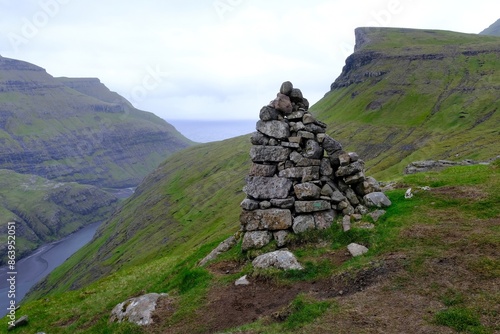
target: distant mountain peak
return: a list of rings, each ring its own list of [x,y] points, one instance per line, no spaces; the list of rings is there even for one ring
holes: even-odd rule
[[[497,20],[497,21],[490,25],[490,26],[479,33],[481,35],[487,35],[500,36],[500,19]]]

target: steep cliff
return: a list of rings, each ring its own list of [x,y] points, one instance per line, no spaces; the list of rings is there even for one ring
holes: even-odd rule
[[[366,158],[369,172],[386,177],[401,172],[409,162],[425,159],[439,159],[458,160],[469,159],[486,160],[499,154],[498,138],[500,121],[498,110],[500,106],[500,37],[442,31],[388,28],[357,28],[356,33],[356,51],[348,57],[341,74],[331,86],[331,91],[312,108],[319,118],[331,125],[335,137]]]
[[[162,161],[172,153],[187,147],[192,143],[176,131],[174,127],[153,114],[135,109],[130,103],[116,93],[110,91],[97,79],[84,79],[52,78],[43,68],[21,61],[0,57],[0,168],[8,169],[25,174],[33,174],[60,181],[75,181],[81,183],[110,187],[122,187],[135,186]]]

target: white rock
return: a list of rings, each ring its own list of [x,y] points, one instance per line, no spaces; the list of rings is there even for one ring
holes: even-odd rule
[[[354,243],[352,243],[347,246],[347,247],[352,256],[354,257],[362,255],[368,252],[368,248],[365,247],[365,246]]]
[[[126,301],[119,304],[114,307],[111,313],[111,321],[116,322],[128,321],[136,324],[140,326],[148,325],[153,322],[152,315],[155,310],[157,301],[159,297],[166,295],[166,294],[151,293],[138,297],[129,299]]]
[[[244,276],[235,281],[235,285],[238,286],[242,285],[245,286],[250,284],[250,283],[247,278],[247,275],[244,275]]]

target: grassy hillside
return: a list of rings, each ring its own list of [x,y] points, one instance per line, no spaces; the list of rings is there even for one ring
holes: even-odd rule
[[[37,176],[20,174],[7,170],[0,169],[0,223],[0,249],[4,252],[7,247],[7,225],[9,221],[17,223],[17,254],[19,258],[31,251],[41,244],[53,241],[61,238],[88,224],[104,220],[112,214],[117,204],[117,198],[93,186],[68,183],[54,182]],[[7,258],[1,257],[0,264],[5,262]]]
[[[437,159],[461,160],[466,159],[487,160],[500,154],[500,147],[497,143],[500,133],[500,94],[500,37],[471,35],[451,32],[404,29],[380,29],[360,28],[356,30],[358,51],[349,57],[341,75],[332,85],[332,90],[312,108],[318,117],[331,126],[332,135],[350,149],[358,152],[367,162],[369,172],[380,178],[389,178],[393,175],[401,173],[408,163],[416,160]]]
[[[153,114],[135,109],[130,103],[116,93],[112,92],[96,79],[84,79],[54,78],[46,73],[44,69],[22,61],[0,57],[0,147],[0,168],[15,170],[20,173],[37,175],[50,179],[66,182],[76,182],[116,188],[135,186],[149,173],[153,170],[169,155],[192,144],[171,125]]]
[[[215,244],[209,232],[203,246],[187,238],[182,251],[162,254],[154,260],[138,262],[78,290],[62,293],[54,292],[49,297],[26,303],[17,313],[30,315],[30,325],[18,329],[15,333],[32,333],[49,329],[53,333],[186,333],[240,332],[251,333],[324,333],[380,332],[389,333],[413,332],[452,333],[456,331],[472,333],[493,333],[500,330],[498,323],[500,295],[495,283],[500,277],[500,241],[498,195],[500,166],[499,162],[490,166],[454,167],[444,171],[407,176],[400,181],[396,189],[387,193],[394,203],[372,231],[357,226],[347,233],[341,232],[339,224],[318,235],[306,235],[290,247],[307,269],[302,272],[294,271],[285,273],[253,270],[238,247],[204,269],[194,266]],[[112,324],[108,322],[110,311],[118,302],[145,292],[168,292],[169,296],[157,312],[158,325],[142,328],[126,324]],[[349,242],[362,243],[370,248],[369,253],[360,258],[352,258],[344,253]],[[233,281],[246,273],[252,284],[248,287],[235,287]],[[413,187],[415,195],[410,201],[403,197],[407,187]],[[70,262],[80,261],[81,253],[70,257]],[[228,233],[222,228],[217,234],[221,236]],[[418,190],[423,186],[430,186],[431,190]],[[320,238],[321,242],[311,242],[312,238]]]

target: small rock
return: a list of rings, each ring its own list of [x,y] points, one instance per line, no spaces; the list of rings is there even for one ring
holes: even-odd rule
[[[263,247],[267,245],[271,240],[272,236],[270,232],[266,231],[253,231],[251,232],[246,232],[243,238],[242,246],[242,250],[254,249],[258,249]]]
[[[296,234],[304,232],[308,230],[311,230],[315,228],[315,224],[314,217],[311,215],[298,215],[300,216],[296,216],[293,220],[293,230]]]
[[[246,198],[241,202],[240,207],[242,207],[244,210],[251,211],[255,210],[259,208],[259,202],[257,201]]]
[[[347,247],[351,255],[354,257],[362,255],[368,252],[368,248],[365,247],[365,246],[354,243],[352,243],[347,246]]]
[[[277,246],[280,247],[281,247],[285,246],[288,242],[288,238],[289,232],[285,230],[281,230],[273,233],[273,236],[276,241]]]
[[[290,97],[291,101],[296,103],[303,102],[303,95],[300,89],[297,88],[293,88],[290,94]]]
[[[384,210],[377,210],[373,212],[368,215],[373,219],[374,222],[377,222],[379,218],[385,214],[387,212]]]
[[[244,275],[244,276],[235,281],[235,286],[246,286],[250,284],[250,283],[247,278],[247,275]]]
[[[261,255],[254,259],[252,263],[255,268],[267,269],[273,267],[278,269],[287,270],[303,270],[303,268],[292,253],[286,250],[279,250]]]
[[[15,321],[13,325],[9,325],[8,330],[9,331],[10,331],[16,328],[27,325],[29,321],[29,319],[27,315],[23,315]]]
[[[293,107],[289,96],[279,93],[276,98],[276,99],[272,101],[272,107],[286,115],[292,113],[293,109]]]
[[[286,95],[290,95],[293,89],[293,84],[289,81],[285,81],[287,82],[283,82],[280,89],[280,93]]]
[[[208,262],[215,259],[216,257],[232,248],[237,242],[235,236],[231,236],[222,242],[203,259],[199,262],[199,266],[203,266]]]

